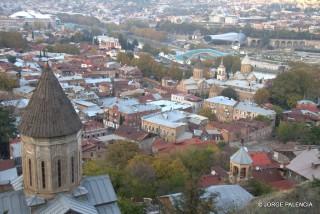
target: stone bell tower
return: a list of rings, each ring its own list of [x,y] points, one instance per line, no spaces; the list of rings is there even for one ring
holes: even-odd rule
[[[226,69],[223,63],[223,59],[222,57],[221,62],[218,68],[217,69],[217,79],[222,81],[226,81],[228,79]]]
[[[57,79],[48,65],[44,70],[41,76],[37,87],[25,111],[22,116],[20,128],[22,143],[22,162],[24,182],[24,191],[27,196],[36,196],[48,199],[53,198],[57,193],[71,191],[80,184],[81,176],[81,129],[82,125],[80,120],[71,103],[65,94]]]
[[[230,166],[229,179],[231,183],[238,183],[244,181],[245,181],[251,178],[252,164],[253,161],[248,153],[247,148],[242,145],[239,150],[230,157]]]

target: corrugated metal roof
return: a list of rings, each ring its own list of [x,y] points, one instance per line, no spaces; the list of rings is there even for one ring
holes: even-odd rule
[[[89,192],[88,191],[85,187],[79,186],[72,192],[72,194],[74,197],[78,197],[84,195],[85,195]]]
[[[48,203],[44,208],[37,211],[35,212],[38,214],[62,214],[67,212],[71,210],[77,213],[84,214],[98,214],[98,213],[95,207],[85,202],[81,202],[76,200],[65,194],[61,194],[53,200]]]
[[[23,175],[20,176],[11,181],[11,184],[13,188],[15,191],[22,190],[23,188]]]
[[[31,195],[33,196],[29,196],[25,197],[25,199],[27,206],[31,207],[33,206],[37,206],[45,203],[45,199],[35,195]]]
[[[54,199],[50,200],[35,211],[34,214],[61,214],[71,210],[81,214],[119,214],[121,213],[117,203],[117,198],[109,177],[105,175],[103,176],[99,176],[87,177],[83,179],[76,192],[82,194],[87,191],[86,197],[80,197],[79,200],[68,193],[62,193],[56,196]],[[31,206],[43,201],[41,198],[35,197],[25,197],[23,190],[19,190],[5,193],[0,193],[0,214],[8,210],[8,214],[31,214],[31,209],[27,205],[27,200]],[[15,182],[16,189],[22,188],[22,183],[23,179],[21,175]]]
[[[248,204],[253,198],[253,196],[239,185],[215,185],[207,188],[206,187],[205,193],[203,197],[209,196],[211,194],[217,194],[216,202],[217,210],[218,208],[218,213],[225,213],[229,210],[239,209],[242,208]]]
[[[99,214],[120,214],[121,212],[117,204],[118,203],[114,203],[110,204],[100,205],[96,207],[98,211]]]
[[[206,188],[204,193],[201,197],[204,199],[209,199],[207,198],[215,197],[214,199],[218,214],[227,213],[230,211],[237,209],[242,208],[248,204],[253,198],[253,196],[239,185],[214,185]],[[168,197],[170,200],[172,204],[176,203],[180,200],[182,200],[181,196],[183,195],[181,193],[177,193],[169,195],[161,197]]]
[[[85,187],[88,191],[87,198],[88,196],[88,201],[92,204],[96,206],[97,205],[106,204],[111,202],[115,202],[117,199],[114,189],[110,180],[109,176],[105,175],[102,176],[86,177],[82,180],[81,185]]]
[[[27,214],[31,213],[30,209],[26,204],[24,195],[23,191],[19,190],[20,191],[16,191],[1,193],[0,196],[0,213],[4,213],[6,210],[8,213],[9,214]]]

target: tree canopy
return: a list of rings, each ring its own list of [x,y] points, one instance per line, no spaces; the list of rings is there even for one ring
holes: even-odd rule
[[[21,33],[17,32],[6,32],[0,31],[0,48],[6,48],[21,49],[23,50],[27,48],[27,41],[23,38]]]
[[[301,142],[305,144],[315,144],[320,145],[320,127],[318,126],[311,126],[305,123],[299,122],[281,122],[279,126],[276,131],[277,136],[279,140],[283,141],[281,142],[296,141]]]
[[[279,74],[273,82],[271,87],[269,91],[271,95],[271,102],[284,108],[290,108],[295,107],[297,101],[303,99],[307,99],[314,100],[320,96],[320,89],[319,91],[320,83],[320,67],[316,65],[309,65],[302,63],[296,63],[291,65],[290,71]]]
[[[223,89],[220,94],[222,96],[223,96],[234,99],[234,100],[238,100],[239,99],[239,95],[238,94],[233,88],[229,87],[224,89]]]
[[[75,45],[71,44],[62,44],[58,43],[54,45],[47,46],[47,49],[49,52],[62,53],[70,54],[75,55],[79,54],[80,52],[79,48]]]
[[[177,80],[181,80],[182,79],[185,72],[180,69],[176,63],[172,63],[169,67],[167,67],[155,61],[151,55],[147,54],[140,54],[138,59],[134,58],[132,54],[128,53],[119,53],[117,56],[117,61],[122,62],[120,63],[129,65],[136,66],[142,71],[144,77],[152,77],[157,80],[161,80],[164,77],[170,77],[173,79]]]
[[[261,105],[262,104],[268,103],[270,98],[270,93],[266,88],[262,88],[262,89],[257,90],[254,96],[254,100],[257,104]]]
[[[8,145],[10,138],[16,137],[17,131],[15,124],[15,119],[9,110],[5,108],[1,107],[0,108],[0,154],[3,159],[3,157],[7,157],[9,156]]]
[[[18,84],[16,79],[10,77],[5,73],[0,73],[0,90],[10,91],[14,88],[17,87]]]
[[[199,111],[198,114],[206,117],[211,121],[213,121],[217,120],[217,118],[215,114],[213,113],[211,109],[206,107],[202,107]]]

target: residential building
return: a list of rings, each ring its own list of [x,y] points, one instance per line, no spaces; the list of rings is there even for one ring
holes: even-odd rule
[[[294,180],[298,182],[302,182],[308,180],[320,179],[320,149],[312,149],[310,146],[309,148],[303,151],[299,154],[292,160],[290,162],[286,167],[288,171],[288,178]]]
[[[149,102],[147,103],[150,104],[155,105],[162,109],[160,110],[163,112],[164,112],[172,110],[180,110],[188,112],[192,112],[192,104],[184,102],[173,101],[161,99],[159,100],[157,100]],[[178,99],[180,98],[175,97]]]
[[[170,111],[162,112],[149,115],[142,117],[141,128],[147,132],[159,135],[163,139],[168,142],[173,142],[180,141],[184,139],[192,138],[192,133],[188,132],[188,123],[194,123],[201,124],[205,125],[209,120],[205,117],[198,115],[176,110],[172,110]]]
[[[212,110],[212,111],[216,116],[219,121],[232,121],[233,119],[233,113],[234,107],[237,103],[238,102],[230,98],[222,96],[219,96],[215,97],[209,98],[205,100],[203,106]]]
[[[118,100],[114,103],[105,107],[104,110],[104,122],[105,126],[117,129],[119,126],[123,125],[135,127],[140,127],[141,123],[141,118],[146,115],[161,111],[161,108],[156,105],[148,103],[146,104],[141,104],[137,103],[133,104],[129,102],[121,101],[120,99],[116,99]]]
[[[257,117],[258,116],[263,116],[270,119],[271,121],[275,120],[276,114],[276,112],[272,110],[266,109],[263,108],[258,106],[257,104],[248,102],[238,102],[235,106],[233,112],[233,118],[234,120],[245,119],[253,119]]]
[[[203,106],[211,109],[212,111],[217,117],[219,121],[228,121],[244,119],[251,119],[251,120],[257,117],[258,116],[263,116],[268,118],[273,121],[274,120],[276,115],[275,111],[266,109],[263,108],[258,106],[257,104],[248,102],[239,102],[227,97],[219,96],[215,97],[209,98],[205,100]]]
[[[103,50],[120,49],[121,49],[121,46],[119,42],[118,38],[117,38],[106,36],[102,35],[104,36],[97,36],[94,38],[97,42],[99,46],[99,49]]]
[[[193,112],[198,112],[198,111],[202,106],[203,100],[201,98],[191,94],[176,93],[178,94],[171,94],[171,101],[177,102],[180,103],[190,104],[192,108]]]
[[[86,140],[82,140],[81,144],[82,154],[82,159],[83,161],[94,160],[105,160],[106,150],[106,145],[101,141],[97,139],[84,139]]]
[[[239,141],[243,139],[247,141],[256,141],[266,139],[272,136],[271,135],[274,127],[272,122],[265,122],[254,120],[246,120],[240,119],[242,120],[233,121],[232,123],[228,122],[222,122],[216,121],[208,123],[206,127],[206,132],[208,133],[212,132],[217,134],[221,137],[224,142],[234,142]]]
[[[105,127],[103,123],[99,121],[91,120],[90,120],[83,123],[82,134],[82,138],[85,139],[90,139],[95,138],[109,134],[109,132],[108,127]]]
[[[116,75],[116,77],[122,78],[125,79],[133,79],[138,81],[142,81],[141,80],[143,76],[142,73],[138,67],[129,66],[125,65],[126,66],[121,67],[118,71]]]

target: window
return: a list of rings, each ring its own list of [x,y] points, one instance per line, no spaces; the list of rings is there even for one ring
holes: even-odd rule
[[[31,187],[32,185],[32,168],[31,159],[28,160],[28,166],[29,164],[28,168],[29,166],[29,183]]]
[[[58,187],[61,187],[61,182],[62,184],[61,179],[61,160],[58,160],[57,163],[58,177],[57,176],[58,180]]]
[[[46,187],[46,180],[45,175],[46,177],[45,172],[45,163],[43,160],[41,163],[42,180],[42,188],[45,189]]]
[[[71,181],[73,184],[75,179],[74,176],[75,178],[74,171],[74,157],[71,157]]]

